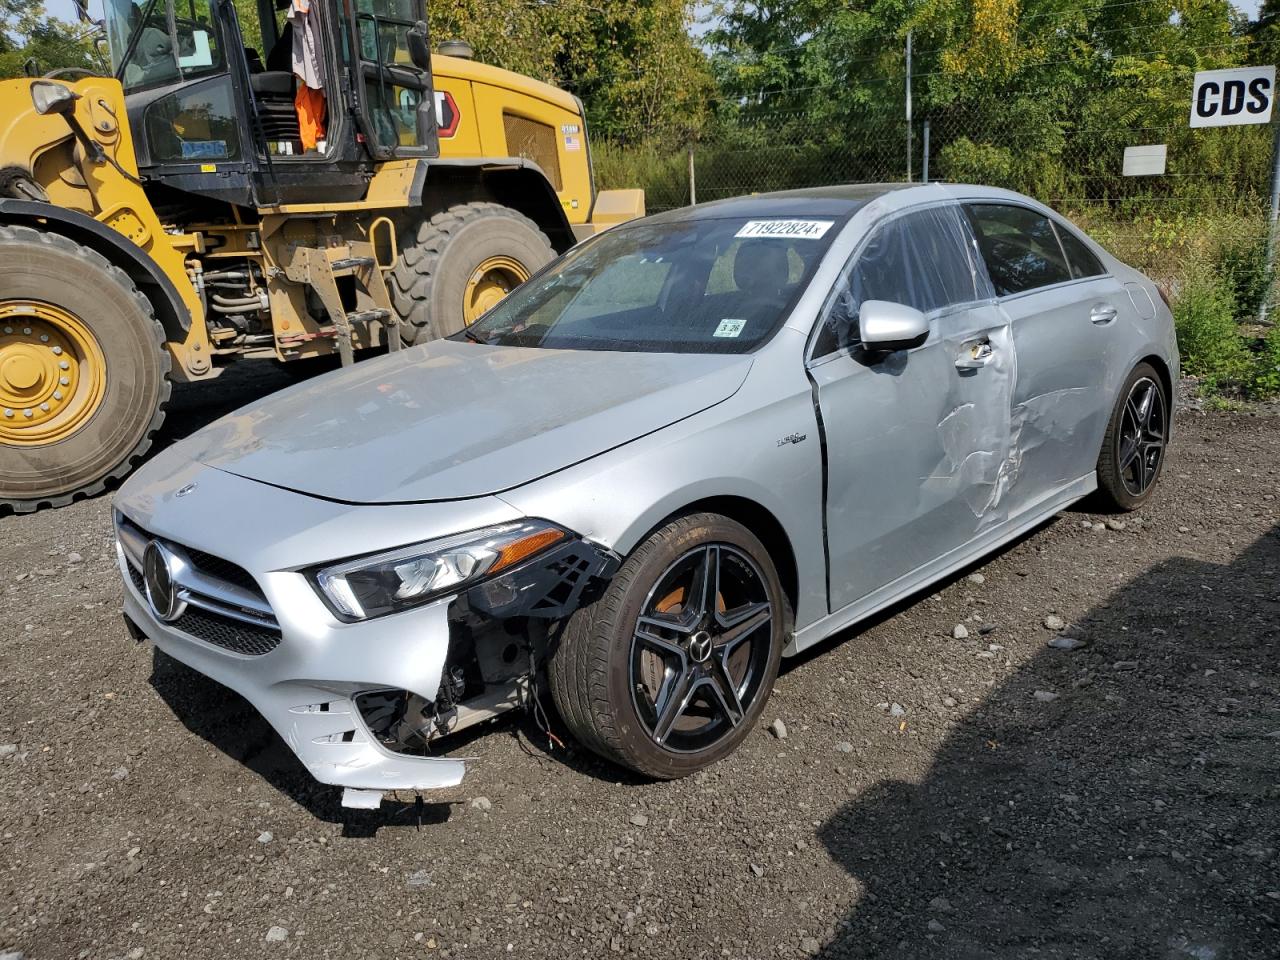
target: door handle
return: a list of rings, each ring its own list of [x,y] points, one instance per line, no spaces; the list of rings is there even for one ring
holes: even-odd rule
[[[1091,322],[1096,325],[1105,325],[1110,323],[1117,318],[1117,308],[1108,303],[1102,302],[1094,305],[1090,313]]]
[[[971,369],[976,369],[986,366],[994,358],[994,350],[989,340],[983,339],[968,342],[962,345],[961,352],[955,362],[955,367],[962,370]]]

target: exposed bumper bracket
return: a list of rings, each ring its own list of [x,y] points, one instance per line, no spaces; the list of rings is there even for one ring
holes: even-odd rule
[[[383,796],[383,791],[345,787],[342,794],[341,804],[344,808],[355,809],[379,809]]]

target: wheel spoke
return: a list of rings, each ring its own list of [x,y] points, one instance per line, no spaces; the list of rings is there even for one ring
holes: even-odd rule
[[[686,656],[684,649],[676,642],[668,639],[647,627],[655,622],[650,618],[640,617],[634,637],[637,641],[663,654],[677,656],[683,661]],[[670,629],[678,629],[662,622],[661,626]]]
[[[1131,393],[1126,402],[1126,414],[1134,428],[1135,432],[1140,431],[1142,426],[1142,415],[1136,398],[1135,393]]]
[[[709,685],[721,710],[732,726],[736,727],[743,720],[745,712],[726,662],[723,658],[716,658],[709,679]]]
[[[653,734],[655,742],[659,744],[663,743],[680,717],[684,714],[691,702],[698,686],[693,680],[692,673],[689,669],[683,667],[680,671],[665,679],[655,704],[656,721]]]
[[[710,610],[714,610],[716,596],[718,592],[719,562],[719,549],[714,546],[709,546],[704,549],[704,553],[700,561],[695,567],[682,612],[682,619],[696,626]]]
[[[1148,383],[1141,399],[1138,404],[1138,408],[1141,418],[1140,423],[1144,429],[1148,428],[1155,408],[1155,390],[1154,385]]]
[[[684,634],[692,633],[697,624],[697,619],[684,616],[677,617],[659,613],[651,613],[637,617],[637,634],[642,634],[647,637],[661,637],[660,631],[669,630]]]
[[[746,620],[757,615],[762,610],[769,610],[769,605],[767,601],[757,603],[746,603],[730,611],[721,612],[717,610],[715,616],[716,621],[721,628],[728,629],[736,626]]]
[[[1138,457],[1142,449],[1142,445],[1137,437],[1130,440],[1123,441],[1120,452],[1119,463],[1119,467],[1121,471],[1127,470],[1137,456]]]
[[[735,621],[735,625],[716,638],[716,645],[726,656],[750,635],[771,621],[772,617],[771,609],[768,603],[757,604],[751,614],[745,618]]]

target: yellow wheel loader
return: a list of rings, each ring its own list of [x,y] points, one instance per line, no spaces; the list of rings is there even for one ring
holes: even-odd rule
[[[0,510],[24,512],[94,493],[128,472],[147,449],[163,417],[172,382],[214,378],[233,360],[256,358],[290,363],[336,354],[345,365],[365,350],[391,350],[457,332],[576,240],[644,212],[641,190],[594,191],[582,103],[558,88],[476,62],[463,43],[446,44],[432,55],[423,0],[105,0],[105,24],[114,77],[57,71],[43,78],[0,82]]]

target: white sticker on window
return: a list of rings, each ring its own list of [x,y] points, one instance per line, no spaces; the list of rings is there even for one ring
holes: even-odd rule
[[[721,320],[714,333],[715,337],[735,338],[739,336],[743,329],[745,324],[745,320],[739,319],[726,318]]]
[[[823,220],[753,220],[746,223],[734,236],[741,238],[783,238],[820,239],[833,224],[833,221]]]

